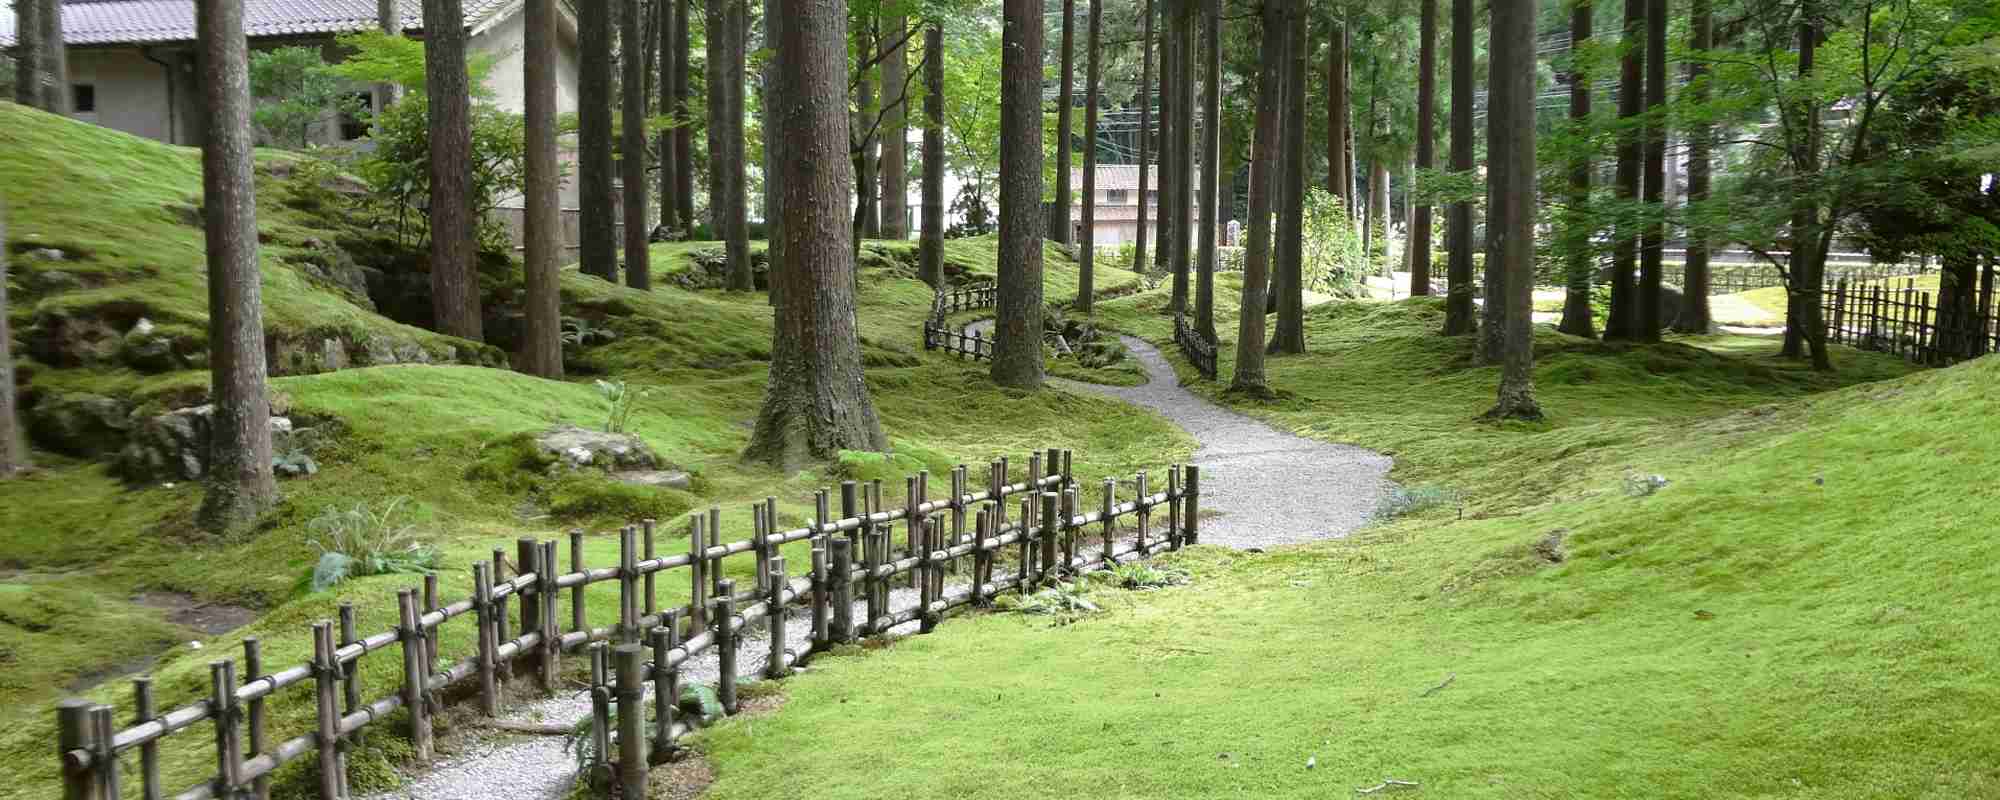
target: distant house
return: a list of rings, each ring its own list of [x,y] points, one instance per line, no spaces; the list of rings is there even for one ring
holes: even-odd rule
[[[1138,238],[1138,220],[1142,212],[1146,215],[1148,244],[1156,244],[1157,238],[1159,169],[1156,165],[1149,171],[1147,195],[1142,204],[1138,194],[1138,165],[1098,165],[1096,175],[1097,204],[1094,213],[1094,243],[1098,246],[1115,246],[1135,242]],[[1079,242],[1082,235],[1081,198],[1070,208],[1071,224]],[[1072,172],[1072,186],[1081,192],[1083,184],[1083,170],[1077,169]]]
[[[69,117],[173,144],[199,145],[203,137],[199,77],[196,65],[194,0],[63,0],[63,30],[67,48]],[[376,0],[245,0],[245,26],[252,50],[304,45],[320,48],[330,62],[344,57],[334,40],[339,35],[378,28]],[[494,103],[518,114],[524,107],[522,48],[524,32],[521,0],[464,0],[469,55],[494,54],[500,59],[487,79]],[[558,109],[574,109],[577,78],[576,24],[565,5],[559,38]],[[326,144],[360,137],[366,132],[353,122],[330,115],[320,134]],[[422,0],[397,0],[405,34],[422,38]],[[15,15],[0,13],[0,47],[15,43]],[[357,97],[369,98],[368,87],[356,86]]]

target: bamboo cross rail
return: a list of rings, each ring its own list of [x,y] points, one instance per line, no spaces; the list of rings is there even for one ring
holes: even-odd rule
[[[511,577],[502,558],[473,564],[469,597],[441,605],[436,575],[397,593],[397,626],[360,637],[352,605],[341,605],[339,619],[313,623],[311,660],[268,671],[257,639],[245,640],[243,671],[231,658],[211,662],[208,697],[159,713],[150,677],[134,679],[133,723],[117,728],[111,706],[73,698],[57,704],[58,750],[65,800],[122,800],[121,755],[139,751],[137,795],[145,800],[267,797],[274,771],[311,753],[317,758],[317,796],[323,800],[349,798],[347,749],[363,731],[401,711],[418,762],[432,759],[432,721],[450,690],[470,687],[484,717],[501,714],[505,683],[532,675],[541,692],[553,692],[558,661],[565,653],[587,652],[592,666],[593,714],[591,780],[605,786],[615,777],[630,797],[644,796],[645,764],[659,761],[695,723],[676,715],[683,665],[714,650],[722,663],[719,694],[729,714],[737,710],[735,654],[752,625],[766,621],[771,635],[765,677],[780,678],[818,652],[861,635],[880,635],[911,622],[927,633],[956,610],[989,604],[1000,592],[1030,592],[1044,580],[1113,566],[1155,552],[1150,515],[1162,505],[1168,510],[1164,547],[1175,550],[1198,540],[1198,468],[1176,465],[1169,470],[1167,491],[1149,494],[1146,473],[1138,473],[1132,498],[1119,503],[1116,482],[1107,478],[1097,509],[1085,514],[1066,450],[1031,455],[1024,479],[1014,482],[1005,458],[992,461],[985,486],[976,488],[963,464],[952,471],[951,498],[931,498],[926,472],[905,481],[907,505],[893,510],[882,504],[879,485],[841,484],[842,515],[830,516],[827,489],[819,490],[812,525],[779,531],[774,497],[754,505],[752,538],[723,544],[717,507],[690,516],[690,549],[681,555],[656,555],[652,519],[620,531],[617,566],[588,567],[581,532],[571,533],[568,571],[557,573],[557,541],[519,540]],[[207,780],[171,795],[159,777],[159,745],[210,721],[216,769]],[[281,740],[267,730],[266,705],[277,693],[312,685],[314,727]],[[400,686],[364,686],[358,677],[361,659],[392,647],[400,651]],[[618,624],[592,628],[584,612],[585,588],[596,583],[618,586]],[[453,661],[438,661],[439,632],[447,625],[474,630],[473,648]],[[682,607],[659,609],[656,582],[678,571],[687,577],[693,599]],[[805,613],[813,634],[805,653],[787,647],[787,614],[795,607]],[[810,543],[811,568],[791,578],[778,548],[793,541]],[[721,579],[726,559],[756,558],[756,578],[739,594],[735,580]],[[889,602],[892,582],[913,585],[919,594],[915,606],[897,609]],[[966,559],[970,584],[953,586],[945,577]],[[1019,550],[1013,573],[999,572],[997,561]],[[567,588],[572,612],[565,626],[557,608]],[[650,726],[643,698],[647,684],[655,693]],[[1010,521],[1005,506],[1018,500],[1021,514]],[[1136,538],[1119,540],[1128,517]],[[977,524],[966,532],[962,518],[970,510]]]

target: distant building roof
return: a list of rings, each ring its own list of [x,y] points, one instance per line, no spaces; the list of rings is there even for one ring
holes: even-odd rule
[[[72,46],[185,42],[195,39],[194,0],[63,0],[64,41]],[[376,0],[245,0],[245,26],[247,37],[257,38],[349,33],[377,27]],[[464,0],[465,25],[475,28],[520,4],[521,0]],[[397,0],[404,30],[415,31],[423,29],[421,0]],[[11,45],[15,42],[15,14],[0,14],[0,44]]]
[[[1102,191],[1111,190],[1136,191],[1138,184],[1139,165],[1097,165],[1097,190]],[[1148,181],[1148,191],[1158,191],[1160,165],[1156,164],[1149,170]],[[1083,169],[1077,168],[1072,170],[1072,186],[1080,191],[1082,184]],[[1195,180],[1199,181],[1199,171],[1195,170]]]

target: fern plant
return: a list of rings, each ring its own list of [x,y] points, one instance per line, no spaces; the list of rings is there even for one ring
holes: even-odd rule
[[[436,570],[440,558],[435,548],[422,541],[414,524],[403,521],[408,497],[395,497],[377,509],[364,502],[345,510],[330,505],[306,525],[312,536],[308,541],[322,553],[312,572],[312,591],[319,592],[353,577],[400,573],[430,574]]]
[[[628,386],[624,381],[608,381],[599,379],[594,383],[604,401],[607,417],[605,433],[625,433],[632,413],[638,401],[648,396],[649,391]]]

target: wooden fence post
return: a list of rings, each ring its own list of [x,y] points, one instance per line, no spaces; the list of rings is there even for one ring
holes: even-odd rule
[[[950,471],[950,485],[951,497],[949,503],[951,518],[951,545],[955,546],[963,542],[966,531],[966,512],[964,500],[967,483],[966,466],[960,463]],[[948,567],[953,575],[958,573],[958,563],[955,559]]]
[[[1005,525],[1006,518],[1004,489],[1005,481],[1004,462],[996,458],[988,464],[988,489],[989,501],[995,503],[998,509],[995,514],[995,518],[992,523],[996,532]]]
[[[970,599],[973,608],[983,608],[986,604],[984,591],[992,561],[992,555],[987,544],[989,537],[989,519],[986,511],[982,510],[976,514],[974,533],[975,538],[974,565],[972,571],[972,591]]]
[[[718,650],[718,699],[726,714],[735,714],[739,707],[737,700],[737,649],[739,644],[736,629],[734,587],[734,580],[726,579],[721,582],[717,592],[716,635],[715,639]]]
[[[211,684],[210,707],[215,729],[218,769],[214,795],[218,797],[234,797],[241,784],[240,775],[241,756],[238,729],[240,709],[235,697],[235,666],[231,660],[211,662]],[[322,763],[323,770],[332,766]]]
[[[832,612],[832,638],[841,643],[852,643],[855,639],[851,591],[852,555],[853,544],[845,538],[835,537],[830,540],[832,569],[830,577]]]
[[[875,629],[875,622],[886,612],[881,603],[881,598],[885,596],[886,580],[877,575],[876,570],[882,565],[888,536],[884,533],[879,533],[871,530],[864,536],[862,562],[865,573],[863,580],[864,606],[866,617],[858,627],[862,636],[883,632]]]
[[[1186,495],[1184,510],[1185,516],[1183,538],[1186,545],[1199,544],[1199,469],[1196,465],[1185,465],[1184,491]]]
[[[1116,492],[1116,480],[1108,477],[1104,479],[1101,515],[1102,516],[1103,554],[1102,561],[1104,568],[1109,569],[1117,564],[1114,557],[1116,528],[1114,513]]]
[[[439,576],[435,573],[429,573],[423,576],[422,614],[427,615],[440,609]],[[438,628],[426,626],[423,630],[426,640],[426,656],[423,662],[426,679],[432,673],[439,656],[439,637]]]
[[[670,651],[678,645],[678,612],[670,610],[666,612],[662,625],[653,629],[652,640],[654,655],[653,671],[655,708],[655,724],[651,760],[656,763],[663,761],[672,744],[675,707],[678,700],[678,669],[669,666]]]
[[[719,506],[713,505],[708,509],[705,544],[711,548],[724,544],[721,530]],[[709,562],[707,570],[711,578],[712,597],[719,597],[722,593],[721,586],[724,574],[723,563],[724,556],[716,556]]]
[[[1080,511],[1077,488],[1069,487],[1066,481],[1060,492],[1061,500],[1060,523],[1061,527],[1062,573],[1066,575],[1074,575],[1082,572],[1078,557],[1078,539],[1083,535],[1075,521]]]
[[[428,692],[425,684],[426,662],[428,650],[427,640],[418,615],[415,590],[402,590],[398,595],[401,622],[399,633],[404,664],[404,701],[410,723],[410,738],[415,760],[420,763],[429,763],[432,753],[432,740],[428,703]]]
[[[1067,526],[1058,521],[1060,495],[1052,491],[1040,493],[1041,503],[1041,520],[1040,541],[1041,549],[1038,582],[1045,582],[1055,577],[1058,573],[1056,568],[1057,546],[1056,538],[1059,530]]]
[[[644,731],[645,713],[643,702],[645,691],[643,649],[635,640],[616,647],[617,696],[619,739],[619,773],[623,798],[646,798],[649,766],[646,754],[647,738]]]
[[[352,664],[340,663],[343,694],[342,714],[352,714],[363,706],[362,689],[359,680],[359,655]],[[341,648],[360,643],[355,610],[352,602],[344,602],[340,604],[338,616],[340,638],[337,645]],[[361,734],[358,730],[347,740],[343,740],[338,752],[340,760],[340,773],[343,777],[342,796],[351,795],[351,788],[344,783],[349,773],[349,754],[353,741],[359,741]],[[265,786],[260,792],[259,799],[268,798],[268,781],[262,781]],[[252,715],[257,716],[261,711],[253,704]],[[262,673],[253,671],[252,677]]]
[[[933,566],[932,553],[935,548],[932,530],[927,518],[919,517],[912,521],[910,536],[913,548],[917,550],[917,567],[912,573],[919,592],[919,605],[918,616],[920,633],[929,633],[936,627],[937,619],[930,610],[936,597],[932,577]]]
[[[770,559],[772,555],[769,551],[768,538],[771,527],[767,522],[764,504],[760,502],[752,505],[753,532],[751,541],[754,560],[753,585],[757,591],[764,592],[767,588]]]
[[[1028,491],[1020,499],[1020,521],[1018,525],[1020,554],[1016,580],[1018,593],[1027,595],[1038,581],[1038,576],[1046,567],[1035,562],[1040,551],[1036,523],[1039,518],[1036,506],[1041,494]],[[996,506],[1004,510],[1005,504],[1001,503]]]
[[[1151,507],[1147,473],[1143,470],[1138,472],[1135,479],[1136,493],[1136,551],[1142,559],[1150,556],[1150,546],[1148,541]]]
[[[492,717],[498,714],[497,696],[495,644],[493,640],[492,599],[492,587],[490,565],[484,562],[475,562],[473,609],[475,614],[477,653],[477,668],[480,711],[483,716]]]
[[[767,662],[766,677],[773,679],[783,678],[789,673],[785,662],[787,638],[787,616],[784,596],[786,588],[785,563],[783,557],[772,557],[768,565],[767,585],[769,610],[768,627],[770,650]]]
[[[339,727],[340,717],[337,707],[339,668],[333,643],[332,623],[322,621],[313,624],[314,644],[314,657],[313,668],[316,692],[316,712],[317,728],[315,740],[319,771],[319,797],[323,800],[338,800],[342,797],[341,788],[344,782],[340,773],[339,744]]]
[[[589,631],[585,602],[587,585],[580,581],[571,589],[571,630],[576,631]],[[584,535],[583,530],[573,530],[569,532],[570,546],[570,573],[584,573],[586,569],[583,543]]]
[[[142,795],[145,800],[159,800],[161,793],[158,759],[157,739],[140,745]],[[155,706],[152,688],[152,678],[147,675],[134,679],[135,708],[134,723],[141,724],[152,721],[155,717]]]
[[[919,531],[921,516],[919,506],[925,500],[921,479],[917,476],[913,475],[905,477],[906,491],[906,501],[904,511],[904,522],[906,530],[906,557],[917,556],[921,545]],[[909,583],[911,588],[917,588],[921,577],[920,572],[912,572]]]
[[[64,800],[102,800],[100,773],[106,765],[94,757],[88,767],[78,767],[66,755],[74,749],[96,753],[96,733],[91,717],[94,704],[85,699],[72,697],[59,701],[56,708],[57,712],[58,734],[57,750],[64,766]]]
[[[1181,523],[1184,504],[1181,487],[1181,466],[1177,464],[1171,466],[1168,473],[1168,526],[1167,535],[1169,550],[1179,550],[1182,545]]]
[[[593,755],[588,767],[591,785],[601,792],[609,790],[612,774],[609,763],[611,742],[610,725],[611,691],[609,685],[609,672],[607,642],[597,641],[590,643],[592,719],[591,743]]]
[[[541,632],[543,628],[540,606],[546,594],[542,589],[547,570],[542,567],[540,557],[540,544],[531,538],[518,538],[516,544],[516,557],[519,574],[534,574],[535,582],[520,591],[518,630],[524,635],[530,632]],[[530,659],[528,663],[534,666],[537,684],[542,689],[540,663],[542,659],[539,652],[531,653],[524,651],[521,656]]]
[[[112,746],[116,731],[112,706],[99,704],[92,707],[90,721],[93,734],[93,760],[107,765],[98,772],[102,781],[100,790],[105,800],[120,800],[121,795],[119,766]]]
[[[248,749],[245,754],[247,759],[253,759],[264,751],[265,743],[265,718],[264,699],[260,697],[247,702]],[[246,637],[242,643],[245,659],[244,684],[263,676],[263,670],[260,640],[255,637]],[[259,800],[269,800],[269,781],[267,776],[260,776],[252,780],[252,794]],[[351,603],[341,603],[343,629],[352,630],[353,609]]]
[[[822,534],[811,541],[811,589],[812,593],[811,642],[810,647],[812,651],[824,650],[830,643],[829,631],[831,606],[828,541]]]
[[[620,558],[618,574],[619,588],[619,622],[616,637],[620,644],[636,644],[641,634],[637,626],[638,606],[641,600],[638,584],[636,530],[634,526],[626,525],[620,530]]]
[[[641,616],[652,616],[657,613],[656,571],[648,571],[643,577],[643,605]],[[656,532],[656,520],[650,518],[642,520],[642,556],[644,560],[651,561],[656,558],[655,536]]]
[[[703,515],[696,513],[690,516],[689,566],[690,586],[688,637],[692,638],[706,628],[708,623],[707,604],[707,586],[706,573],[708,564],[705,558],[706,546]]]
[[[558,574],[556,541],[552,539],[541,543],[537,563],[542,576],[539,608],[540,616],[540,629],[543,633],[543,647],[538,677],[542,692],[547,695],[555,690],[562,652],[561,631],[557,614]]]
[[[492,565],[488,578],[488,587],[492,613],[490,625],[496,648],[502,643],[510,639],[510,602],[508,596],[493,597],[498,585],[506,578],[506,562],[504,549],[496,548],[492,550]],[[503,684],[511,680],[511,661],[496,659],[496,680]]]

